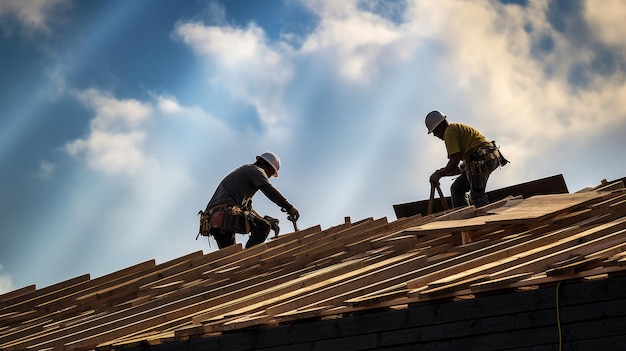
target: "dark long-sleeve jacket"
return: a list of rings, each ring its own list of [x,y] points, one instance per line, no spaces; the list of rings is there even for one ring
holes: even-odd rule
[[[261,190],[266,197],[280,207],[288,211],[293,207],[287,200],[269,181],[269,179],[262,168],[252,164],[246,164],[237,168],[230,173],[221,181],[207,205],[206,211],[218,205],[225,204],[230,204],[239,206],[245,210],[252,210],[252,199],[258,190]]]

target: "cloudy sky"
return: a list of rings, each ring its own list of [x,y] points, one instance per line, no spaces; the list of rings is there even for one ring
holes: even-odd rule
[[[427,199],[429,192],[428,175],[446,163],[444,144],[426,133],[423,117],[434,108],[445,112],[450,120],[475,126],[488,138],[497,140],[511,164],[493,173],[488,190],[563,173],[570,192],[626,176],[621,150],[626,146],[626,40],[626,2],[619,0],[504,1],[488,0],[343,0],[221,0],[217,1],[121,0],[0,0],[0,293],[34,284],[40,288],[87,273],[94,278],[153,258],[159,263],[196,251],[213,251],[205,239],[196,241],[198,209],[203,209],[223,175],[265,151],[275,151],[283,161],[279,177],[271,182],[301,211],[300,228],[339,225],[347,215],[355,221],[370,217],[396,220],[392,205]],[[292,229],[281,211],[259,193],[253,201],[258,212],[280,218],[283,234]],[[442,181],[446,195],[452,179]]]

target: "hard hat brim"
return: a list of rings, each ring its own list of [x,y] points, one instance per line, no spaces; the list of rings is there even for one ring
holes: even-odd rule
[[[274,171],[272,175],[268,176],[278,178],[278,172],[270,161],[261,156],[256,156],[256,160],[262,159],[268,164],[269,164],[273,171]]]
[[[434,133],[432,132],[446,119],[443,119],[436,124],[430,129],[428,130],[428,134]]]

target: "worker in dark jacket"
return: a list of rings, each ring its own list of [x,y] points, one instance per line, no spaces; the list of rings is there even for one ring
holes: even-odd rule
[[[268,181],[271,176],[277,177],[280,166],[280,160],[276,154],[268,152],[256,157],[256,163],[242,165],[234,170],[221,181],[207,205],[205,212],[210,226],[207,231],[214,237],[220,249],[235,244],[235,233],[252,234],[244,247],[248,248],[264,242],[268,236],[271,229],[277,230],[277,220],[268,216],[262,217],[252,209],[252,199],[257,191],[261,190],[266,197],[287,212],[289,219],[295,222],[299,217],[299,211]]]
[[[508,161],[502,156],[494,142],[490,142],[477,130],[469,126],[458,123],[448,123],[444,114],[438,111],[431,111],[426,117],[425,122],[428,132],[445,142],[448,158],[446,166],[435,171],[430,177],[429,182],[438,185],[441,177],[448,176],[460,175],[453,183],[451,187],[451,198],[453,207],[468,206],[467,192],[469,191],[471,204],[477,207],[487,205],[489,201],[485,191],[489,175],[500,166],[504,166]]]

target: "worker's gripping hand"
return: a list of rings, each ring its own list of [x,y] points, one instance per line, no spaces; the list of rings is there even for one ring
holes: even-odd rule
[[[429,179],[430,183],[434,184],[439,185],[439,180],[441,179],[442,175],[441,169],[438,169],[431,175]]]
[[[288,213],[288,217],[290,217],[290,220],[296,221],[298,220],[300,215],[299,216],[299,211],[294,207],[293,207],[286,213]]]

